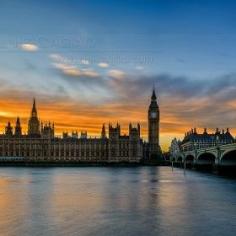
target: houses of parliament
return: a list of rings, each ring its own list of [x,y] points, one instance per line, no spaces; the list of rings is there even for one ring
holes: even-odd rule
[[[140,123],[134,126],[130,123],[129,128],[129,135],[121,135],[121,128],[119,124],[114,127],[109,124],[107,132],[104,123],[101,129],[101,134],[99,138],[93,138],[87,137],[87,132],[82,132],[79,138],[77,131],[70,135],[67,133],[63,133],[62,137],[56,137],[54,123],[41,124],[38,116],[36,104],[34,99],[30,117],[28,123],[28,133],[23,135],[19,116],[16,120],[14,128],[9,121],[5,128],[5,133],[0,134],[0,160],[16,160],[32,161],[34,162],[41,161],[64,162],[68,161],[79,162],[122,162],[137,163],[143,160],[150,159],[154,159],[160,157],[161,150],[159,144],[159,133],[160,113],[155,92],[155,89],[153,89],[151,100],[148,111],[148,142],[144,142],[140,135]]]

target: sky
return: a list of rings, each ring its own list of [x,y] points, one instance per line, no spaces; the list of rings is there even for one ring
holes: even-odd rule
[[[153,85],[155,84],[161,115],[161,146],[166,151],[173,137],[182,138],[185,132],[196,126],[200,131],[207,126],[211,132],[217,127],[225,130],[228,126],[236,135],[236,46],[236,2],[232,0],[128,0],[124,1],[98,0],[81,1],[77,0],[46,0],[37,1],[29,0],[0,0],[0,132],[4,132],[4,127],[7,121],[15,122],[16,117],[20,116],[25,133],[32,104],[32,99],[36,98],[39,116],[42,121],[55,121],[57,136],[64,131],[80,131],[87,130],[90,136],[99,136],[103,123],[121,123],[123,133],[127,133],[129,123],[140,123],[142,138],[147,139],[147,112]]]

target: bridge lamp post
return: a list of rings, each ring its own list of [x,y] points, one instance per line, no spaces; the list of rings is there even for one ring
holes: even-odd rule
[[[220,151],[219,138],[219,136],[217,136],[216,139],[216,146],[217,152],[217,156],[216,160],[217,158],[217,163],[214,163],[218,165],[219,165],[220,159],[220,154],[221,156]]]
[[[194,144],[194,149],[195,155],[193,163],[194,161],[195,163],[195,159],[197,156],[197,145],[198,145],[195,141]]]
[[[220,164],[220,162],[221,150],[219,144],[217,146],[217,156],[216,160],[217,158],[217,163],[214,163],[218,165]]]
[[[184,173],[185,175],[186,167],[186,155],[184,158]]]

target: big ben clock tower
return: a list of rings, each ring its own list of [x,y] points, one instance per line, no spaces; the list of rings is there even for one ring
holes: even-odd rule
[[[152,97],[151,98],[151,102],[149,106],[148,113],[148,133],[149,151],[149,158],[151,159],[155,159],[160,157],[159,135],[159,131],[160,115],[159,107],[157,103],[157,97],[156,99],[155,89],[153,89]]]

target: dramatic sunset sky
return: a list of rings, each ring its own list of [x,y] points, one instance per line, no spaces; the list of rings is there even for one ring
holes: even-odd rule
[[[0,0],[0,128],[2,133],[7,120],[14,121],[17,115],[21,117],[25,132],[33,98],[36,98],[40,119],[44,121],[55,121],[57,135],[63,131],[88,130],[90,136],[99,135],[102,123],[115,123],[119,121],[123,127],[123,133],[127,132],[129,122],[141,122],[142,136],[146,139],[147,131],[147,111],[154,82],[161,111],[161,144],[165,150],[174,136],[181,138],[190,127],[231,128],[236,135],[236,73],[236,0],[230,0],[100,0],[54,0],[43,0],[39,1],[27,0]]]

